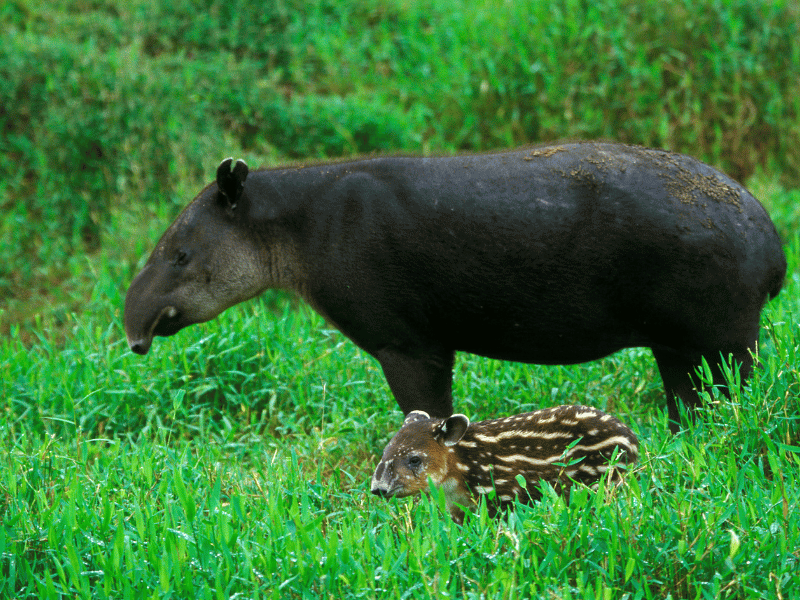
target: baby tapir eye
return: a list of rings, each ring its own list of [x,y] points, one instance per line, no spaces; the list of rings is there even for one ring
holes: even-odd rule
[[[421,467],[422,463],[422,458],[417,455],[413,455],[408,458],[407,463],[410,469],[416,471]]]

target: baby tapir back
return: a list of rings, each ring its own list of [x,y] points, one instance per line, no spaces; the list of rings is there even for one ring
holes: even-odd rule
[[[539,480],[549,481],[559,493],[567,493],[574,481],[593,486],[610,468],[609,479],[618,480],[620,469],[638,460],[638,441],[631,429],[614,417],[591,407],[571,405],[545,409],[504,418],[473,423],[464,415],[456,414],[445,419],[433,418],[423,411],[412,411],[406,418],[402,427],[388,444],[372,477],[372,493],[386,497],[407,497],[427,490],[429,478],[444,489],[451,515],[458,524],[463,521],[463,512],[458,505],[467,506],[474,502],[474,494],[484,495],[496,489],[496,496],[487,504],[491,515],[513,503],[517,496],[521,502],[532,502],[540,498]],[[524,490],[516,479],[520,474],[526,482]]]

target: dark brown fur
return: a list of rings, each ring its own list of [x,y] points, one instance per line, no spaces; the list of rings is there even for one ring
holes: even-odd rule
[[[402,427],[388,444],[372,478],[372,493],[383,496],[407,497],[428,490],[428,478],[444,489],[451,515],[458,524],[463,520],[462,506],[470,506],[474,501],[474,494],[482,495],[497,492],[487,506],[492,516],[516,501],[531,502],[541,498],[538,482],[547,481],[560,493],[567,493],[575,482],[592,486],[607,472],[610,480],[619,480],[619,469],[636,461],[638,457],[638,440],[630,428],[612,416],[590,407],[570,404],[499,419],[470,423],[466,416],[458,414],[445,419],[430,418],[424,411],[413,411],[407,417]],[[525,487],[520,486],[517,475],[525,478]],[[617,465],[611,460],[616,456]]]
[[[192,324],[208,321],[226,309],[275,287],[293,290],[352,341],[377,360],[403,413],[420,410],[441,418],[453,414],[452,374],[456,351],[536,364],[572,364],[598,359],[626,347],[651,347],[664,384],[671,427],[676,431],[680,423],[679,400],[690,409],[701,405],[696,369],[707,361],[716,384],[724,384],[720,360],[735,359],[743,382],[752,372],[762,306],[780,291],[787,262],[778,235],[765,209],[747,190],[718,171],[690,157],[657,150],[609,143],[572,143],[549,147],[454,157],[385,157],[310,166],[250,171],[242,161],[225,160],[218,168],[216,181],[204,189],[165,232],[125,296],[124,325],[131,350],[146,355],[155,336],[169,336]]]

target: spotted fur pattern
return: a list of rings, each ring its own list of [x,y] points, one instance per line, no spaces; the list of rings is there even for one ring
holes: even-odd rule
[[[522,503],[540,499],[539,481],[548,481],[560,493],[566,494],[575,482],[595,487],[603,474],[608,472],[609,480],[618,481],[621,471],[638,459],[638,441],[634,433],[618,419],[594,408],[578,405],[555,407],[493,420],[470,423],[466,416],[459,414],[444,419],[432,418],[424,411],[412,411],[406,418],[402,427],[387,445],[372,477],[372,493],[386,497],[406,497],[428,490],[428,479],[444,489],[451,515],[458,524],[463,520],[463,508],[475,503],[475,495],[487,495],[494,489],[497,493],[487,504],[492,515],[512,504],[517,497]],[[519,474],[525,479],[525,489],[516,481]]]

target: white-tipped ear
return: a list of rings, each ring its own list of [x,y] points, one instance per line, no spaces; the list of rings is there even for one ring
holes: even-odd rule
[[[461,440],[469,427],[470,421],[468,417],[462,414],[454,414],[447,418],[440,427],[439,432],[441,442],[446,446],[453,446]]]
[[[218,167],[216,180],[221,197],[227,202],[231,209],[235,208],[241,196],[248,173],[248,168],[245,162],[241,159],[236,162],[235,166],[231,169],[233,159],[230,157],[222,161]]]
[[[243,159],[238,159],[235,164],[231,172],[235,179],[243,183],[247,176],[249,172],[248,167],[246,163]]]
[[[419,410],[415,410],[408,413],[403,423],[404,426],[417,421],[422,420],[429,420],[430,416],[427,412]]]

